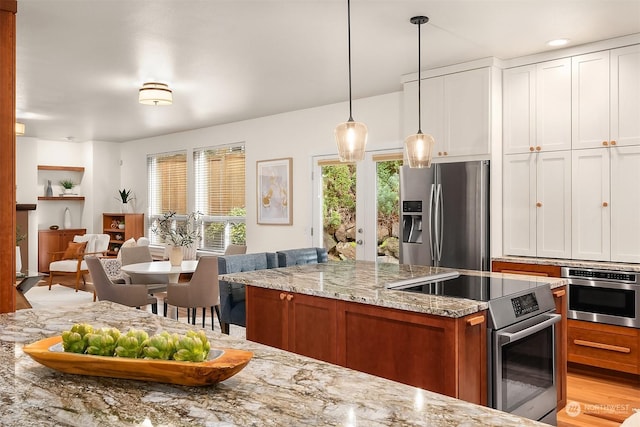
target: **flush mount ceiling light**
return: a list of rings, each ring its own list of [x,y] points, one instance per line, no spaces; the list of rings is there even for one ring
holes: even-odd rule
[[[19,122],[15,122],[15,133],[17,136],[21,136],[25,134],[25,130],[26,130],[25,124]]]
[[[553,47],[557,47],[566,45],[570,41],[567,39],[555,39],[548,42],[547,43],[548,46]]]
[[[139,103],[147,105],[154,105],[158,106],[165,105],[172,105],[172,93],[167,84],[154,82],[149,82],[144,84],[139,90]]]
[[[429,18],[425,16],[415,16],[410,19],[410,22],[418,26],[418,129],[417,133],[409,136],[405,140],[405,148],[406,154],[410,168],[430,168],[432,157],[432,150],[435,143],[434,137],[428,134],[423,134],[421,128],[421,65],[420,52],[421,48],[420,37],[420,26],[428,22]]]
[[[340,124],[334,130],[340,162],[350,162],[359,161],[364,158],[366,142],[367,142],[367,128],[365,124],[360,122],[355,122],[352,116],[351,70],[351,53],[350,30],[350,0],[347,0],[348,32],[348,59],[349,81],[349,117],[348,121]]]

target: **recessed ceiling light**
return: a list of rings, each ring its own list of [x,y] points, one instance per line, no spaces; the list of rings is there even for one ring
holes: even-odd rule
[[[568,39],[555,39],[548,42],[547,41],[547,45],[553,47],[557,47],[566,45],[569,41]]]

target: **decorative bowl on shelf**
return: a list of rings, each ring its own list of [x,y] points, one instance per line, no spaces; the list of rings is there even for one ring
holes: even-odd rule
[[[253,356],[253,352],[234,349],[211,349],[208,360],[201,362],[183,362],[171,360],[145,359],[139,359],[119,357],[99,356],[66,352],[62,349],[62,336],[54,336],[24,346],[23,351],[40,364],[64,373],[92,376],[99,376],[174,384],[190,386],[204,386],[214,384],[226,380],[240,371],[247,365]]]

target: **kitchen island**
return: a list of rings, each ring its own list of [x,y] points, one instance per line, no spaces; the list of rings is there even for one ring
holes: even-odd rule
[[[64,374],[41,365],[22,352],[23,345],[48,337],[58,335],[76,323],[89,323],[97,327],[115,327],[125,332],[129,328],[144,329],[150,334],[162,331],[184,333],[191,328],[199,328],[149,313],[108,302],[100,302],[53,309],[31,309],[0,315],[0,373],[4,386],[1,392],[0,418],[3,426],[204,426],[219,425],[260,426],[293,425],[440,426],[472,425],[477,426],[542,426],[542,424],[501,412],[269,347],[206,330],[213,347],[250,350],[255,354],[247,367],[231,378],[214,386],[191,387],[99,377]]]
[[[487,404],[487,302],[469,299],[424,294],[387,289],[388,284],[455,271],[445,268],[356,261],[352,262],[333,262],[221,275],[221,279],[247,285],[247,339],[443,394],[483,405]],[[563,279],[522,276],[498,273],[456,270],[467,275],[505,279],[504,292],[508,294],[508,279],[528,282],[527,286],[534,287],[547,283],[553,289],[559,289],[567,282]],[[560,347],[558,354],[558,403],[564,405],[566,353]],[[567,303],[559,292],[558,309]],[[566,324],[566,319],[559,329],[558,342]]]

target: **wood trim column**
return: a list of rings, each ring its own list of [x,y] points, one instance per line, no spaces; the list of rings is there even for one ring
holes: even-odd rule
[[[16,208],[15,181],[15,100],[16,48],[16,23],[17,1],[13,0],[0,0],[0,168],[0,182],[3,195],[0,200],[0,313],[15,312],[15,265]]]

